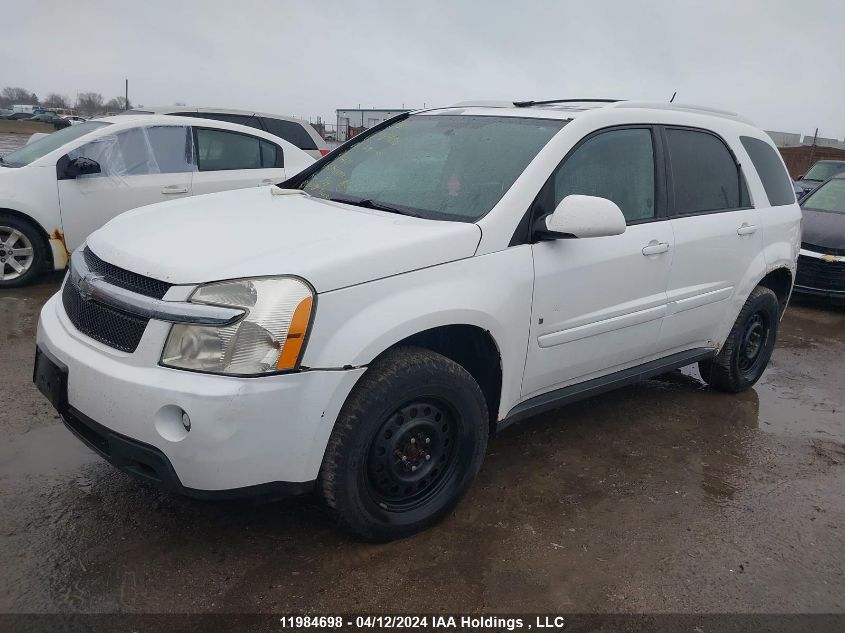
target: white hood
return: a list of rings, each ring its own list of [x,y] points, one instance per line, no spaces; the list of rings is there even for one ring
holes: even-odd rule
[[[91,235],[87,242],[92,251],[103,260],[119,267],[174,284],[192,284],[241,277],[293,274],[308,280],[319,293],[363,282],[469,257],[475,253],[481,236],[480,228],[475,224],[427,220],[366,209],[319,199],[302,194],[272,195],[270,186],[225,192],[147,206],[122,214]]]

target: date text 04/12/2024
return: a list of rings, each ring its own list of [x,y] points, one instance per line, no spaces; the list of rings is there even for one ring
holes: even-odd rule
[[[491,629],[504,630],[535,629],[558,630],[563,629],[566,623],[565,618],[558,616],[536,616],[532,622],[519,617],[487,616],[447,616],[391,615],[363,615],[352,618],[345,618],[341,616],[285,616],[278,619],[283,628],[333,628],[354,627],[359,629],[374,628],[401,628],[450,629]]]

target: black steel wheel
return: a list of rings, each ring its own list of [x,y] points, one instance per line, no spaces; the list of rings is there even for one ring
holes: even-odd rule
[[[458,425],[455,415],[448,404],[434,400],[416,400],[406,404],[390,414],[374,437],[367,464],[368,488],[374,499],[381,507],[390,511],[404,511],[423,504],[432,496],[437,494],[445,481],[454,475]]]
[[[489,433],[489,423],[486,402],[479,386],[464,368],[447,358],[429,350],[407,346],[394,348],[374,361],[351,393],[340,413],[326,451],[320,475],[320,487],[328,508],[341,525],[367,540],[386,541],[407,536],[432,525],[450,511],[469,487],[481,466]]]
[[[699,367],[703,379],[713,388],[732,393],[736,393],[749,388],[761,377],[771,357],[776,340],[780,306],[776,295],[771,289],[759,286],[753,290],[742,309],[723,347],[714,359],[700,362]]]

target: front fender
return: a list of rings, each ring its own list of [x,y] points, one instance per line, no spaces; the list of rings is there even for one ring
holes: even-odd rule
[[[519,396],[527,346],[533,279],[533,270],[530,246],[520,246],[482,256],[474,257],[333,291],[319,295],[315,317],[302,365],[317,369],[364,366],[390,347],[414,334],[440,326],[453,325],[471,325],[489,331],[499,349],[503,370],[500,413],[509,410]]]

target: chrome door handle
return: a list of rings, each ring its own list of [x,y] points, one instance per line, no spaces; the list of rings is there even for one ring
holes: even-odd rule
[[[187,186],[170,185],[162,188],[161,193],[166,195],[179,194],[184,194],[189,192]]]
[[[750,235],[756,232],[757,228],[755,225],[750,225],[744,222],[737,230],[737,234],[741,236],[746,235]]]
[[[651,240],[649,244],[642,249],[642,254],[646,256],[661,254],[667,252],[669,249],[669,243],[665,242],[658,242],[655,240]]]

